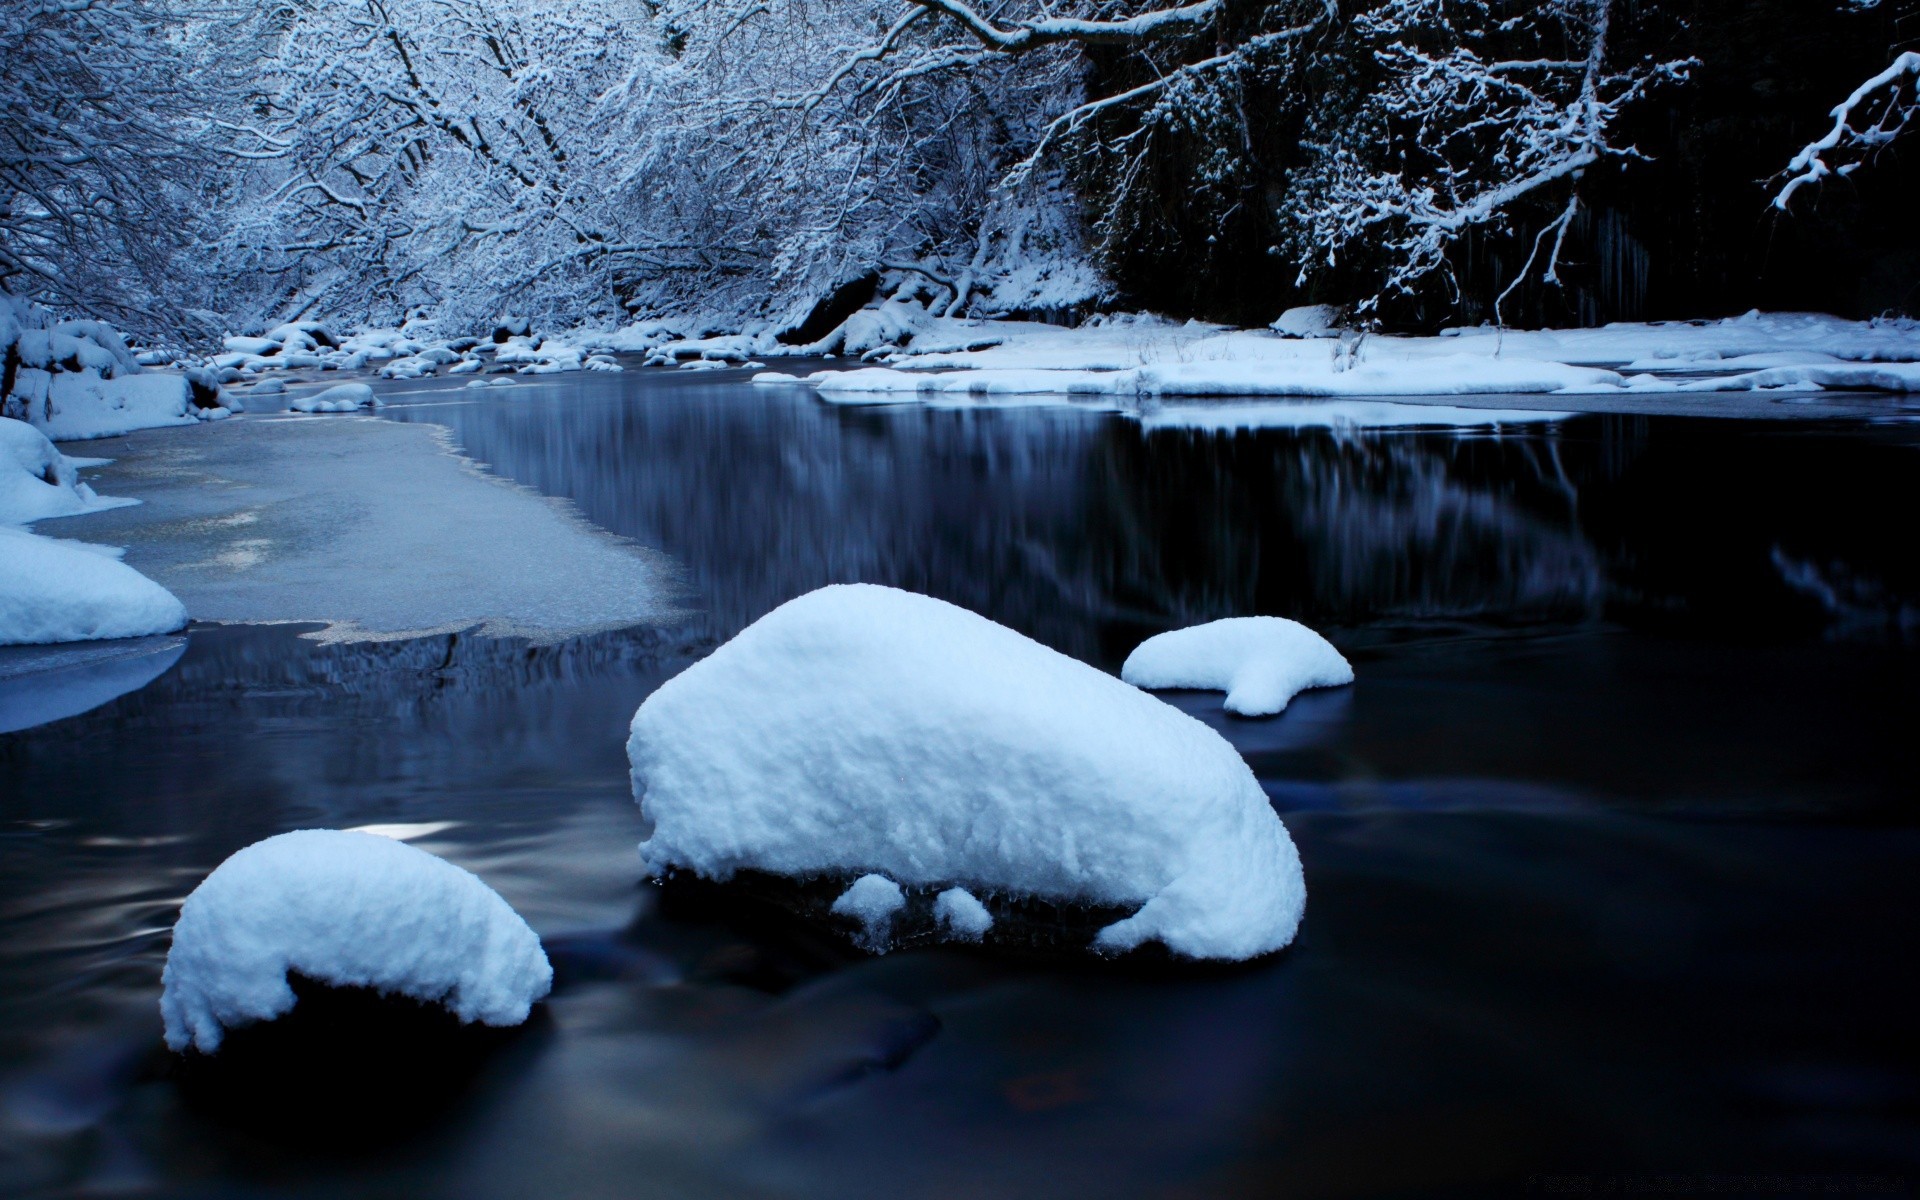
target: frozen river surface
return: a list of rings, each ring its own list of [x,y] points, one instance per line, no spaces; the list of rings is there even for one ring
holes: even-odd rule
[[[99,442],[98,490],[149,501],[46,531],[114,543],[218,626],[73,662],[56,721],[0,736],[0,1193],[344,1196],[991,1197],[1492,1195],[1591,1186],[1843,1183],[1857,1194],[1920,1172],[1919,877],[1914,779],[1920,698],[1920,429],[1901,423],[1586,415],[1505,430],[1178,429],[1075,408],[840,408],[728,374],[624,373],[472,393],[415,384],[376,419],[246,420]],[[1356,665],[1353,689],[1302,697],[1277,721],[1227,719],[1215,694],[1169,696],[1241,749],[1294,833],[1311,893],[1293,948],[1242,970],[1163,974],[1046,965],[933,949],[864,960],[829,942],[639,885],[624,727],[649,690],[774,605],[825,582],[889,583],[951,599],[1109,671],[1148,633],[1221,616],[1276,612],[1322,627]],[[178,902],[227,853],[273,832],[378,825],[482,874],[543,934],[560,975],[546,1014],[455,1098],[405,1094],[404,1081],[275,1079],[242,1120],[186,1104],[158,1055],[158,976]],[[0,714],[25,714],[58,675],[46,656],[0,661]],[[396,1099],[419,1119],[377,1144],[326,1119]]]

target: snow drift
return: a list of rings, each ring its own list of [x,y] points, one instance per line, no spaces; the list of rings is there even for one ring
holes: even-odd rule
[[[550,988],[553,973],[536,935],[502,898],[474,875],[413,846],[368,833],[305,829],[269,838],[234,853],[201,883],[183,904],[163,974],[162,1010],[168,1047],[215,1052],[229,1028],[284,1015],[296,1004],[289,971],[340,987],[362,987],[442,1005],[465,1022],[501,1026],[519,1025]]]
[[[652,874],[682,869],[721,881],[746,868],[792,877],[876,874],[910,887],[970,890],[1139,909],[1098,933],[1094,948],[1116,953],[1154,940],[1193,958],[1244,959],[1279,949],[1293,940],[1305,903],[1299,855],[1250,770],[1230,745],[1206,726],[1135,688],[963,609],[923,596],[873,585],[839,585],[791,600],[658,689],[636,712],[628,745],[634,789],[650,834],[640,849]],[[985,930],[979,914],[950,903],[961,937]]]
[[[100,497],[78,477],[79,467],[98,464],[101,460],[74,459],[63,455],[41,431],[20,420],[0,417],[0,524],[20,524],[122,506],[135,501]]]
[[[19,420],[0,418],[0,645],[39,644],[139,636],[171,632],[187,624],[186,610],[170,592],[121,562],[118,549],[36,535],[18,527],[41,520],[119,507],[134,501],[98,497],[78,476],[78,469],[94,461],[65,457],[40,431]]]
[[[166,589],[117,559],[118,549],[41,536],[0,525],[0,644],[37,644],[145,636],[183,629],[188,619],[184,605]]]
[[[1296,694],[1310,688],[1339,686],[1352,683],[1355,675],[1349,663],[1326,639],[1302,624],[1278,617],[1228,618],[1157,635],[1138,645],[1122,667],[1122,680],[1145,689],[1191,688],[1227,691],[1223,708],[1241,716],[1269,716],[1281,713]]]

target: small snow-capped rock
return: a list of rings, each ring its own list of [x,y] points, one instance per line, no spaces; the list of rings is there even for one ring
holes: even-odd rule
[[[943,891],[936,897],[933,910],[936,924],[955,940],[978,941],[993,927],[994,919],[985,905],[964,888],[954,887]]]
[[[886,951],[890,927],[894,918],[906,905],[904,893],[897,883],[879,874],[867,874],[855,880],[830,908],[834,914],[854,919],[861,927],[860,944],[878,953]]]
[[[1339,686],[1352,683],[1355,675],[1348,661],[1322,636],[1298,622],[1276,617],[1228,618],[1157,635],[1138,645],[1122,667],[1122,680],[1144,689],[1190,688],[1227,691],[1223,708],[1241,716],[1269,716],[1281,713],[1296,694],[1310,688]]]
[[[169,1048],[213,1053],[230,1028],[283,1015],[295,1006],[289,972],[333,986],[368,988],[443,1006],[464,1022],[500,1026],[520,1025],[551,986],[552,971],[537,936],[503,899],[474,874],[403,842],[362,832],[303,830],[274,836],[236,852],[212,872],[184,902],[163,973],[162,1011]]]
[[[375,397],[370,386],[363,383],[349,383],[332,386],[316,393],[296,398],[288,407],[294,411],[310,413],[349,412],[364,408],[379,407],[379,402]]]

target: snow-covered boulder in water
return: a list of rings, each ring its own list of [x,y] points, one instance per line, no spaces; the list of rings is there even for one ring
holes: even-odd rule
[[[748,869],[790,877],[879,874],[910,888],[948,888],[1138,910],[1099,932],[1094,948],[1117,953],[1156,939],[1178,955],[1243,960],[1289,944],[1304,910],[1305,888],[1298,854],[1256,779],[1232,746],[1201,723],[1131,686],[968,611],[928,597],[872,585],[841,585],[790,600],[657,690],[636,712],[628,745],[636,796],[651,833],[640,849],[651,873],[685,870],[720,881]],[[955,913],[962,937],[985,927],[976,913]]]
[[[370,386],[363,383],[346,383],[332,386],[318,392],[295,399],[289,405],[290,410],[306,413],[352,412],[363,408],[374,408],[380,406]]]
[[[1280,713],[1297,693],[1310,688],[1340,686],[1354,682],[1351,665],[1326,639],[1302,624],[1278,617],[1228,618],[1155,636],[1138,645],[1122,667],[1122,679],[1138,687],[1149,689],[1190,688],[1227,691],[1223,708],[1241,716],[1268,716]]]
[[[501,897],[470,872],[405,843],[367,833],[305,829],[268,838],[230,856],[190,894],[182,908],[164,971],[161,1005],[167,1044],[176,1051],[218,1049],[228,1028],[282,1016],[296,1004],[288,972],[339,987],[359,987],[439,1004],[467,1023],[519,1025],[551,987],[552,971],[537,936]]]

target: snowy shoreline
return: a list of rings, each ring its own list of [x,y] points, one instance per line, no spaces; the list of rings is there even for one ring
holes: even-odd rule
[[[520,376],[634,369],[756,370],[759,385],[809,387],[836,404],[924,403],[939,406],[1076,403],[1127,412],[1149,427],[1246,428],[1281,426],[1495,426],[1555,420],[1576,411],[1793,416],[1886,414],[1888,397],[1920,396],[1920,323],[1900,318],[1860,322],[1813,314],[1750,314],[1725,320],[1641,323],[1568,330],[1446,329],[1433,336],[1366,334],[1337,328],[1315,310],[1290,312],[1269,329],[1250,330],[1139,315],[1100,317],[1078,327],[936,315],[920,301],[893,299],[859,310],[818,341],[788,345],[772,327],[714,334],[696,318],[637,321],[619,329],[539,333],[523,322],[505,322],[488,338],[440,336],[430,322],[336,337],[320,321],[283,325],[260,337],[235,337],[205,365],[228,387],[272,393],[308,373],[397,381],[465,375],[473,388]],[[772,360],[830,359],[831,367],[800,374],[764,369]]]

